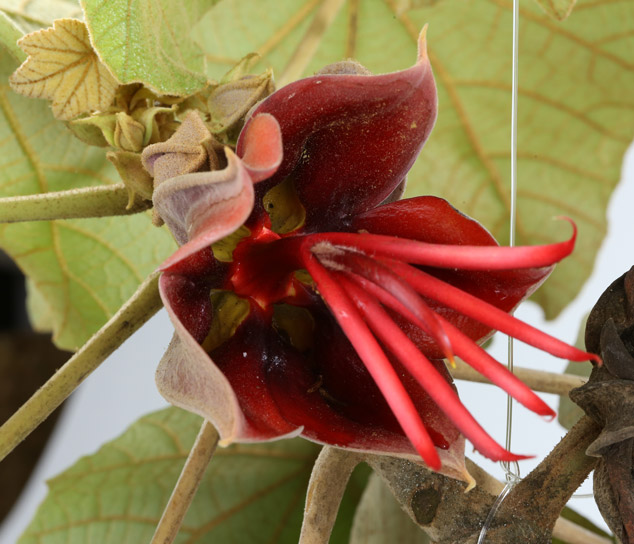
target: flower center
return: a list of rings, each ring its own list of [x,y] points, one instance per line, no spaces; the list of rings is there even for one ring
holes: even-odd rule
[[[547,416],[553,411],[474,342],[482,335],[464,332],[464,319],[480,322],[489,330],[497,329],[556,355],[584,360],[589,356],[517,320],[499,308],[426,272],[433,269],[502,270],[548,265],[570,249],[571,241],[534,248],[502,248],[498,246],[461,246],[425,243],[391,236],[341,232],[279,235],[262,223],[234,249],[228,288],[239,296],[249,297],[272,316],[285,333],[292,329],[293,314],[274,317],[273,305],[311,306],[318,292],[378,387],[406,435],[429,466],[439,468],[440,462],[434,444],[401,377],[406,371],[478,449],[493,459],[520,459],[493,441],[459,400],[444,369],[438,369],[427,356],[452,358],[454,353],[531,409]],[[302,269],[310,275],[299,280],[298,273]]]

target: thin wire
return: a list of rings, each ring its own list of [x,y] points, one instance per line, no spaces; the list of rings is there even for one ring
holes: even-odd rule
[[[484,544],[487,532],[502,502],[506,497],[509,492],[512,488],[514,484],[507,483],[507,484],[498,496],[491,508],[484,523],[480,533],[476,544]]]
[[[515,246],[516,212],[517,186],[517,109],[518,87],[518,46],[519,0],[513,0],[513,27],[512,50],[512,93],[511,116],[511,149],[510,153],[511,165],[511,190],[509,246]],[[521,479],[518,462],[500,464],[504,470],[507,483],[492,506],[483,525],[476,544],[484,544],[487,532],[503,501],[514,486]],[[513,400],[509,394],[507,400],[506,429],[505,445],[507,450],[511,449],[512,436]],[[508,343],[507,366],[510,372],[513,372],[513,337],[508,337]]]
[[[517,188],[517,117],[518,85],[518,52],[519,0],[513,0],[513,7],[512,84],[511,123],[511,151],[510,155],[511,169],[511,192],[509,246],[515,246]],[[513,398],[508,394],[507,401],[506,436],[505,443],[507,451],[511,449],[512,436]],[[510,372],[513,372],[513,337],[508,337],[508,351],[507,366]],[[503,467],[507,475],[507,480],[510,473],[519,478],[519,466],[516,462],[511,465],[503,463]]]

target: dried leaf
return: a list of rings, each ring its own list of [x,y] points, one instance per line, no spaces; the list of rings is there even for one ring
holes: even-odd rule
[[[23,37],[17,44],[30,56],[10,78],[10,84],[15,91],[26,96],[51,100],[53,113],[57,119],[69,120],[83,113],[106,109],[112,103],[118,83],[98,58],[90,43],[87,28],[83,22],[73,19],[61,19],[54,22],[52,28],[34,32]]]
[[[133,293],[146,276],[166,257],[174,251],[174,242],[166,230],[152,227],[148,214],[137,214],[126,217],[0,224],[0,247],[12,257],[27,277],[29,319],[36,330],[53,331],[55,344],[74,351],[96,332]],[[46,193],[74,188],[115,183],[118,177],[114,167],[108,163],[103,150],[84,145],[60,122],[56,122],[47,103],[15,94],[9,87],[7,79],[17,66],[9,55],[0,49],[0,103],[0,193],[1,197]]]
[[[558,413],[558,423],[568,430],[584,415],[583,410],[570,400],[568,396],[560,397]],[[563,372],[565,373],[588,378],[593,367],[588,364],[581,364],[571,361]],[[584,349],[584,338],[588,316],[585,316],[581,323],[575,344],[579,349]]]
[[[634,267],[629,272],[613,282],[600,298],[589,316],[586,334],[587,347],[599,348],[604,363],[603,367],[595,367],[587,384],[572,391],[570,398],[585,410],[586,414],[603,426],[601,433],[587,449],[587,454],[601,458],[594,476],[595,498],[603,517],[616,536],[623,542],[634,542],[634,470],[634,345]]]

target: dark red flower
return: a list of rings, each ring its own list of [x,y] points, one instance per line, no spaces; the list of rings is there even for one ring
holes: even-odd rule
[[[574,239],[548,246],[501,248],[484,228],[437,197],[392,201],[431,130],[436,116],[436,89],[422,38],[417,64],[408,70],[374,77],[363,73],[321,74],[285,86],[261,103],[243,129],[235,155],[229,154],[230,167],[239,172],[241,163],[270,165],[262,168],[269,177],[256,176],[255,199],[246,199],[233,219],[213,210],[214,198],[184,194],[185,180],[216,177],[205,186],[213,188],[220,175],[235,180],[236,173],[199,172],[178,177],[179,190],[164,189],[155,199],[156,208],[169,224],[179,223],[183,247],[162,266],[161,295],[178,332],[158,370],[159,389],[167,399],[214,422],[225,442],[265,440],[298,434],[315,441],[351,448],[422,458],[431,468],[464,478],[464,434],[480,452],[495,460],[521,459],[495,443],[461,404],[442,358],[459,356],[534,412],[553,416],[552,410],[521,382],[477,345],[497,329],[560,357],[583,361],[592,357],[519,321],[508,314],[543,282],[556,262],[572,252]],[[279,124],[284,156],[278,156],[264,135],[276,133]],[[204,222],[188,211],[193,206],[203,211]],[[241,191],[249,191],[248,178],[242,176]],[[363,72],[346,63],[343,71]]]

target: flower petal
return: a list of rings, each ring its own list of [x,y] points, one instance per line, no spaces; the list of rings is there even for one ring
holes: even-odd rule
[[[226,153],[228,164],[224,170],[191,173],[176,177],[162,184],[155,190],[153,200],[158,213],[168,226],[181,247],[160,266],[165,269],[230,234],[242,225],[251,212],[253,205],[253,183],[245,167],[228,147]]]
[[[418,155],[434,124],[437,111],[436,89],[422,33],[418,62],[410,69],[383,75],[341,75],[323,74],[296,81],[275,92],[257,107],[254,114],[269,113],[280,122],[284,147],[284,158],[276,175],[259,190],[263,191],[291,176],[307,214],[306,225],[308,229],[337,226],[354,214],[374,207],[387,198],[404,178]],[[245,138],[241,135],[237,149],[241,157],[245,144]]]
[[[246,422],[233,389],[222,373],[210,362],[209,357],[176,314],[171,300],[177,295],[175,284],[183,281],[183,277],[164,273],[159,280],[159,288],[164,304],[177,332],[157,368],[156,377],[157,387],[162,396],[172,404],[197,414],[212,422],[224,440],[230,440],[237,436],[243,435]]]
[[[278,122],[272,115],[264,113],[255,115],[243,131],[241,135],[243,153],[240,157],[253,182],[256,183],[270,177],[279,167],[282,161],[283,153],[281,130]]]

